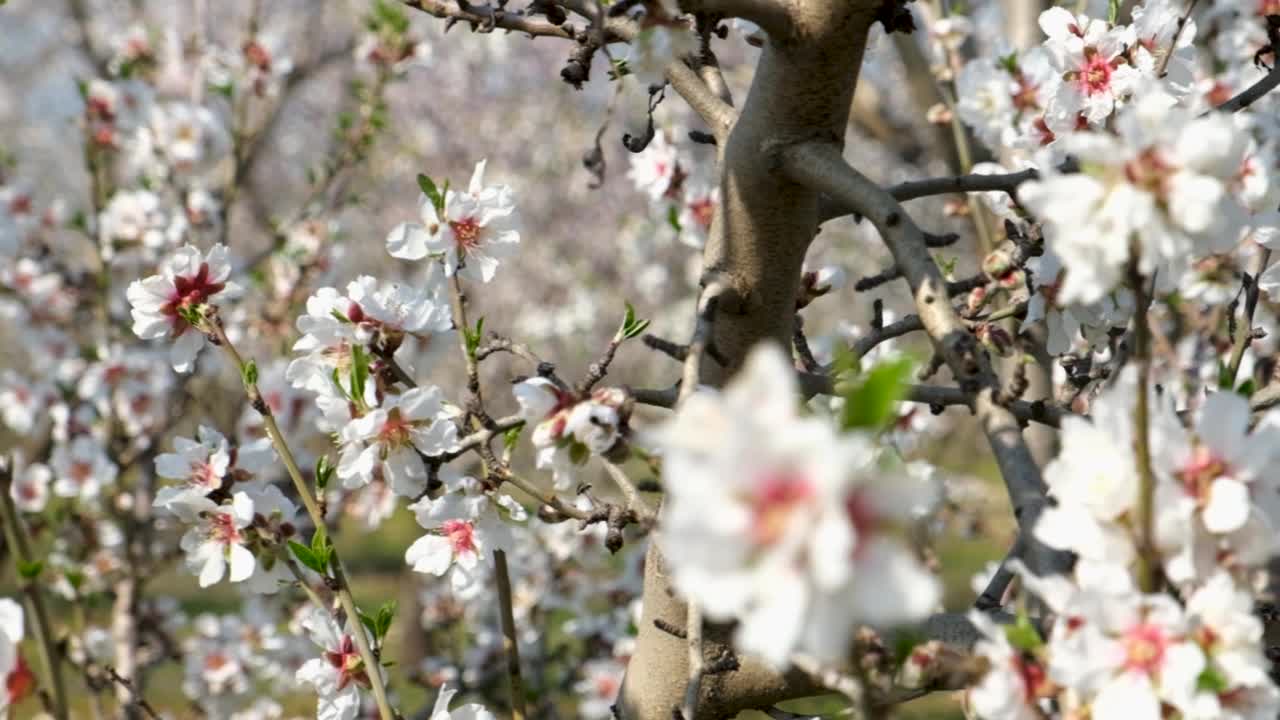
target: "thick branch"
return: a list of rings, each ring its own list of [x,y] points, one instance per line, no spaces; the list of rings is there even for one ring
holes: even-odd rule
[[[888,192],[898,201],[905,201],[938,194],[996,191],[1001,191],[1011,194],[1024,182],[1039,178],[1039,173],[1033,167],[1019,172],[1003,174],[976,174],[942,177],[900,183],[889,188]]]
[[[876,185],[844,161],[837,145],[813,142],[791,146],[780,153],[781,168],[788,177],[830,197],[873,222],[912,289],[920,320],[963,390],[973,396],[973,408],[992,447],[1021,529],[1028,536],[1047,500],[1047,490],[1039,470],[1024,441],[1016,414],[996,401],[1001,387],[987,356],[949,302],[946,283],[926,247],[924,235],[890,192]],[[1029,552],[1028,563],[1034,571],[1049,572],[1057,561],[1039,545]]]
[[[674,60],[665,67],[665,75],[670,84],[710,128],[717,141],[722,141],[727,135],[736,117],[734,110],[710,89],[708,85],[690,68],[683,61]]]
[[[1032,167],[1019,172],[1003,174],[975,174],[950,176],[903,182],[887,189],[895,200],[904,201],[943,194],[998,191],[1013,194],[1022,183],[1039,178],[1039,172]],[[819,216],[820,223],[855,213],[856,209],[845,205],[839,198],[824,197],[820,205]]]
[[[704,14],[717,15],[729,18],[740,18],[757,24],[771,36],[777,39],[787,38],[793,31],[792,18],[787,5],[783,0],[680,0],[679,5],[681,10],[691,14]]]
[[[1235,113],[1248,107],[1280,85],[1280,62],[1277,62],[1277,66],[1256,83],[1215,108],[1218,112]]]
[[[483,28],[495,28],[524,33],[532,37],[545,36],[572,39],[579,33],[574,26],[567,24],[557,26],[546,20],[533,18],[513,13],[488,5],[467,5],[466,9],[456,3],[443,0],[404,0],[405,5],[446,20],[468,22],[474,29]]]

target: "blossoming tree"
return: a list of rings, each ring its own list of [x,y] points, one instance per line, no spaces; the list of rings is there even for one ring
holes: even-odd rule
[[[363,10],[186,2],[119,13],[71,0],[64,15],[12,0],[0,33],[37,72],[41,32],[79,64],[58,73],[66,123],[38,117],[52,145],[31,155],[16,128],[0,157],[0,558],[0,716],[282,718],[471,720],[576,717],[633,720],[879,716],[926,694],[953,692],[979,718],[1274,718],[1280,713],[1271,564],[1280,549],[1280,382],[1273,333],[1277,319],[1280,137],[1280,3],[1258,0],[1010,1],[852,0],[373,1]],[[958,593],[946,546],[961,533],[986,534],[1002,555]],[[320,134],[298,93],[336,66],[350,75]],[[993,458],[986,484],[944,453],[948,438]],[[487,87],[501,88],[526,121],[495,125],[482,106]],[[46,199],[58,185],[58,151],[72,157],[74,197]],[[298,115],[322,149],[279,130]],[[367,551],[391,544],[392,573]],[[444,113],[463,123],[454,134],[434,132]]]

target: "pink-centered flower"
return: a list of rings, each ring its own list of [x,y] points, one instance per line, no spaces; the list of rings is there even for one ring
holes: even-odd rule
[[[503,517],[523,519],[523,511],[508,497],[486,489],[474,478],[462,477],[446,481],[446,493],[435,499],[427,497],[410,506],[415,513],[419,524],[428,531],[408,548],[404,557],[414,571],[439,576],[449,573],[454,592],[467,593],[476,590],[476,583],[489,561],[489,554],[496,549],[509,550],[514,538]]]
[[[506,185],[485,185],[483,178],[487,162],[483,160],[477,164],[466,193],[450,189],[444,193],[443,213],[438,210],[432,200],[423,193],[419,199],[420,223],[402,223],[394,228],[387,238],[387,250],[394,257],[410,260],[417,260],[432,255],[441,256],[447,276],[458,274],[465,279],[489,282],[495,275],[500,259],[513,253],[520,240],[518,215],[516,210],[514,192]]]
[[[439,387],[430,386],[411,389],[400,395],[387,397],[381,405],[350,421],[341,431],[342,447],[337,473],[346,487],[353,489],[368,484],[378,472],[396,493],[409,497],[418,497],[427,487],[427,469],[418,453],[435,456],[453,449],[457,443],[456,410],[445,404]]]
[[[241,288],[228,280],[231,270],[227,249],[222,245],[216,245],[205,255],[189,244],[178,249],[162,263],[161,273],[131,283],[126,293],[132,308],[133,332],[143,339],[173,338],[174,342],[170,351],[171,364],[179,372],[188,372],[193,366],[195,358],[205,344],[204,334],[190,324],[187,316],[203,312],[205,308],[233,298],[239,294]]]
[[[1078,117],[1084,117],[1089,123],[1100,124],[1134,91],[1141,74],[1126,61],[1123,52],[1134,42],[1133,29],[1126,26],[1111,28],[1107,22],[1082,15],[1076,16],[1064,8],[1054,7],[1040,14],[1039,25],[1048,37],[1044,44],[1052,66],[1062,79],[1056,93],[1049,101],[1047,115],[1054,128],[1069,129],[1075,125]]]
[[[669,484],[660,537],[677,588],[714,619],[738,619],[736,646],[781,666],[794,650],[833,660],[844,652],[857,623],[891,624],[928,614],[939,597],[939,584],[888,531],[934,502],[932,481],[921,467],[903,465],[875,447],[869,436],[857,433],[838,434],[826,419],[800,416],[794,367],[778,349],[767,345],[752,352],[740,373],[722,393],[696,392],[652,438],[664,458],[664,475],[680,480]]]

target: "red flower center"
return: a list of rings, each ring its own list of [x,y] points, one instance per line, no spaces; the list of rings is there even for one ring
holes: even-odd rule
[[[1076,78],[1079,89],[1084,95],[1093,95],[1108,92],[1110,88],[1110,81],[1113,69],[1112,64],[1095,50],[1088,47],[1085,51],[1085,63],[1079,70]]]
[[[689,204],[689,210],[698,226],[704,231],[709,230],[713,217],[715,206],[710,196],[707,196],[693,201]]]
[[[220,543],[226,545],[239,544],[241,540],[241,534],[231,514],[217,511],[210,520],[210,537]]]
[[[759,545],[767,545],[778,541],[787,529],[791,514],[795,507],[813,495],[813,489],[807,478],[797,473],[789,471],[775,471],[764,476],[757,486],[751,501],[753,517],[751,531],[754,542]]]
[[[222,291],[225,286],[225,282],[210,282],[208,263],[201,263],[197,273],[190,277],[174,277],[174,289],[170,294],[168,301],[162,308],[162,313],[170,319],[175,335],[179,335],[190,326],[178,311],[182,309],[194,308],[206,303],[210,297]]]
[[[1218,456],[1205,446],[1201,445],[1196,447],[1189,458],[1179,470],[1179,476],[1183,483],[1185,492],[1202,503],[1207,501],[1210,488],[1216,479],[1231,474],[1231,467],[1224,459]]]
[[[338,690],[345,689],[352,681],[364,687],[370,687],[370,682],[368,676],[358,652],[355,648],[353,640],[350,635],[343,635],[339,648],[335,651],[325,651],[324,656],[331,666],[339,671]]]
[[[265,72],[270,72],[272,61],[269,51],[262,45],[256,41],[250,41],[244,44],[243,50],[246,60],[252,65]]]
[[[479,245],[481,232],[481,227],[475,217],[468,217],[448,223],[454,235],[458,247],[465,250],[473,249]]]
[[[442,530],[445,536],[449,541],[455,555],[476,552],[474,533],[474,525],[471,521],[455,520],[448,520],[443,523]]]
[[[616,678],[606,675],[597,675],[594,680],[594,688],[596,695],[602,698],[611,700],[615,698],[619,689],[619,684]]]
[[[400,447],[406,445],[410,442],[410,434],[413,428],[413,424],[401,415],[399,408],[391,408],[386,419],[379,430],[378,439],[385,447]]]
[[[1162,664],[1169,641],[1163,628],[1149,623],[1144,623],[1127,630],[1122,639],[1126,654],[1125,667],[1129,670],[1135,670],[1152,676]]]
[[[87,461],[80,460],[73,462],[69,470],[70,477],[79,485],[84,485],[93,475],[93,464]]]
[[[210,462],[193,462],[191,465],[191,483],[211,489],[216,489],[221,486],[221,478]]]

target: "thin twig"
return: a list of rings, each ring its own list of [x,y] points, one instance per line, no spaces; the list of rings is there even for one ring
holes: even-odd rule
[[[395,720],[398,716],[390,705],[381,671],[381,667],[359,618],[358,610],[337,549],[331,545],[331,567],[336,593],[350,625],[352,635],[366,670],[381,720]],[[317,530],[323,530],[329,535],[322,510],[306,481],[276,421],[272,410],[262,397],[256,383],[245,383],[245,389],[252,406],[261,415],[264,427],[275,450],[282,460],[298,494]],[[215,314],[208,322],[210,334],[225,351],[243,378],[246,364],[226,334],[219,317]]]
[[[615,464],[606,460],[605,465],[607,471],[616,484],[624,497],[627,509],[636,515],[637,523],[645,527],[652,527],[656,521],[656,516],[652,508],[644,501],[635,485],[621,468]]]
[[[1199,0],[1190,0],[1184,13],[1178,18],[1175,32],[1171,40],[1170,45],[1160,62],[1156,72],[1156,76],[1163,79],[1167,74],[1167,68],[1177,48],[1178,43],[1183,32]]]
[[[1244,279],[1245,306],[1243,316],[1243,327],[1238,329],[1226,373],[1227,386],[1234,388],[1244,354],[1255,338],[1253,321],[1260,294],[1258,280],[1266,269],[1271,257],[1271,249],[1262,248],[1252,277],[1246,275]]]
[[[5,467],[0,468],[0,511],[3,522],[5,539],[13,555],[20,586],[26,598],[30,617],[28,618],[46,676],[52,690],[52,704],[50,711],[59,720],[68,719],[68,705],[66,691],[57,657],[57,652],[49,617],[39,585],[34,579],[23,577],[22,568],[30,567],[34,560],[28,540],[28,534],[17,512],[11,493],[14,461],[11,457]]]
[[[493,552],[502,631],[504,652],[506,657],[507,673],[510,685],[512,720],[523,720],[527,717],[526,710],[517,635],[513,613],[511,585],[505,552],[497,548]]]
[[[1138,376],[1134,417],[1134,450],[1140,486],[1137,513],[1139,583],[1143,592],[1156,592],[1159,574],[1159,556],[1156,549],[1154,535],[1154,510],[1155,478],[1151,455],[1149,394],[1151,366],[1150,357],[1150,332],[1148,326],[1148,311],[1151,301],[1146,280],[1138,266],[1138,254],[1135,247],[1131,252],[1129,267],[1129,283],[1135,296],[1133,361],[1136,365]]]

